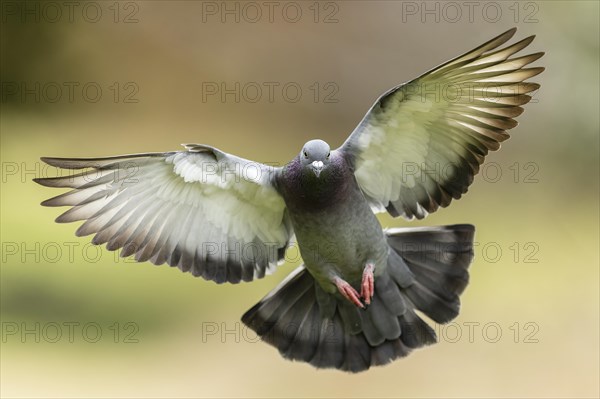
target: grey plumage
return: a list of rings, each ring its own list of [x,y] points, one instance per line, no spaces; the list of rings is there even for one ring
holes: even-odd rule
[[[459,314],[461,294],[469,282],[468,266],[472,261],[474,226],[460,225],[383,230],[374,213],[386,211],[391,215],[420,219],[464,195],[488,152],[498,150],[523,108],[539,85],[524,81],[540,73],[544,68],[523,68],[541,57],[543,53],[512,57],[531,43],[533,36],[499,50],[516,32],[514,28],[471,51],[381,95],[343,145],[334,151],[322,139],[307,142],[298,155],[281,169],[246,160],[202,144],[187,144],[185,151],[139,154],[94,159],[42,158],[47,164],[76,171],[69,177],[35,179],[45,186],[72,190],[43,202],[45,206],[71,206],[56,222],[84,221],[75,234],[94,235],[91,242],[156,265],[165,263],[210,281],[237,283],[263,277],[284,261],[285,252],[294,234],[304,262],[274,290],[243,315],[242,320],[286,358],[306,362],[316,367],[356,372],[406,356],[414,349],[437,342],[434,330],[418,316],[417,310],[438,323],[447,323]],[[493,99],[486,91],[495,90]],[[465,96],[461,87],[469,87]]]
[[[371,366],[381,365],[408,354],[411,350],[437,342],[435,333],[414,311],[419,310],[437,322],[444,323],[458,315],[459,305],[458,297],[468,282],[467,268],[473,256],[472,247],[474,228],[469,225],[450,226],[415,229],[395,229],[386,231],[386,241],[392,256],[388,257],[386,272],[375,278],[375,298],[370,306],[364,310],[354,307],[342,298],[335,296],[334,313],[328,317],[322,317],[318,292],[321,288],[303,264],[299,267],[270,294],[247,312],[242,318],[243,322],[253,329],[267,342],[277,347],[283,356],[290,359],[308,362],[317,367],[326,368],[334,367],[353,372],[363,371]],[[315,348],[324,351],[319,353]]]

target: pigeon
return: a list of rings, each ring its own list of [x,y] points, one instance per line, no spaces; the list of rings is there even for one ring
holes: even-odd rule
[[[217,283],[237,283],[261,279],[285,262],[286,249],[296,244],[304,261],[272,291],[243,315],[242,322],[288,359],[354,373],[383,365],[437,341],[434,329],[422,319],[422,314],[440,325],[458,316],[461,296],[469,281],[468,268],[473,258],[474,227],[468,224],[383,229],[375,214],[383,212],[410,220],[421,219],[465,194],[489,151],[498,150],[531,97],[540,85],[525,81],[545,70],[541,67],[526,67],[545,53],[513,56],[531,43],[535,36],[501,47],[517,32],[515,27],[480,46],[382,94],[340,148],[332,149],[324,140],[309,140],[293,160],[281,167],[246,160],[204,144],[184,144],[185,150],[95,158],[41,158],[48,165],[71,170],[67,176],[34,179],[40,185],[71,190],[45,201],[41,205],[71,207],[55,220],[60,223],[86,221],[75,231],[77,236],[93,235],[92,243],[121,251],[121,257],[134,256],[137,261],[168,265]]]

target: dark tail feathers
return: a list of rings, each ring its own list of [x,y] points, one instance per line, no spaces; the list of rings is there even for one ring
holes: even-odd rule
[[[309,363],[318,368],[336,368],[346,371],[357,372],[366,370],[371,366],[386,364],[395,359],[406,356],[412,349],[435,343],[436,333],[415,313],[415,309],[421,311],[438,323],[446,323],[458,315],[460,303],[458,298],[468,283],[468,268],[473,256],[472,248],[474,227],[470,225],[454,225],[450,226],[394,229],[385,231],[390,249],[387,271],[375,279],[375,297],[367,310],[361,310],[342,299],[326,294],[302,265],[298,268],[274,290],[242,316],[242,321],[256,332],[265,341],[276,347],[284,357]]]

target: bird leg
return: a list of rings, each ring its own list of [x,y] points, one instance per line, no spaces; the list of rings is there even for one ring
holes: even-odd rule
[[[341,295],[349,301],[355,305],[360,308],[364,308],[364,304],[363,304],[357,291],[347,282],[339,277],[334,277],[333,281]]]
[[[361,287],[361,292],[360,294],[364,301],[366,305],[369,305],[374,294],[374,265],[368,262],[364,269],[362,278]]]

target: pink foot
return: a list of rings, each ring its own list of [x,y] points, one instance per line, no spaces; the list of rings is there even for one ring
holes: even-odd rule
[[[369,305],[374,294],[374,274],[373,276],[374,269],[374,265],[370,264],[367,264],[364,269],[362,278],[361,287],[361,291],[360,295],[364,300],[365,304]]]
[[[341,294],[349,301],[358,307],[364,308],[364,304],[361,302],[360,297],[358,293],[349,283],[342,279],[338,277],[339,278],[335,278],[334,282],[338,289]]]

